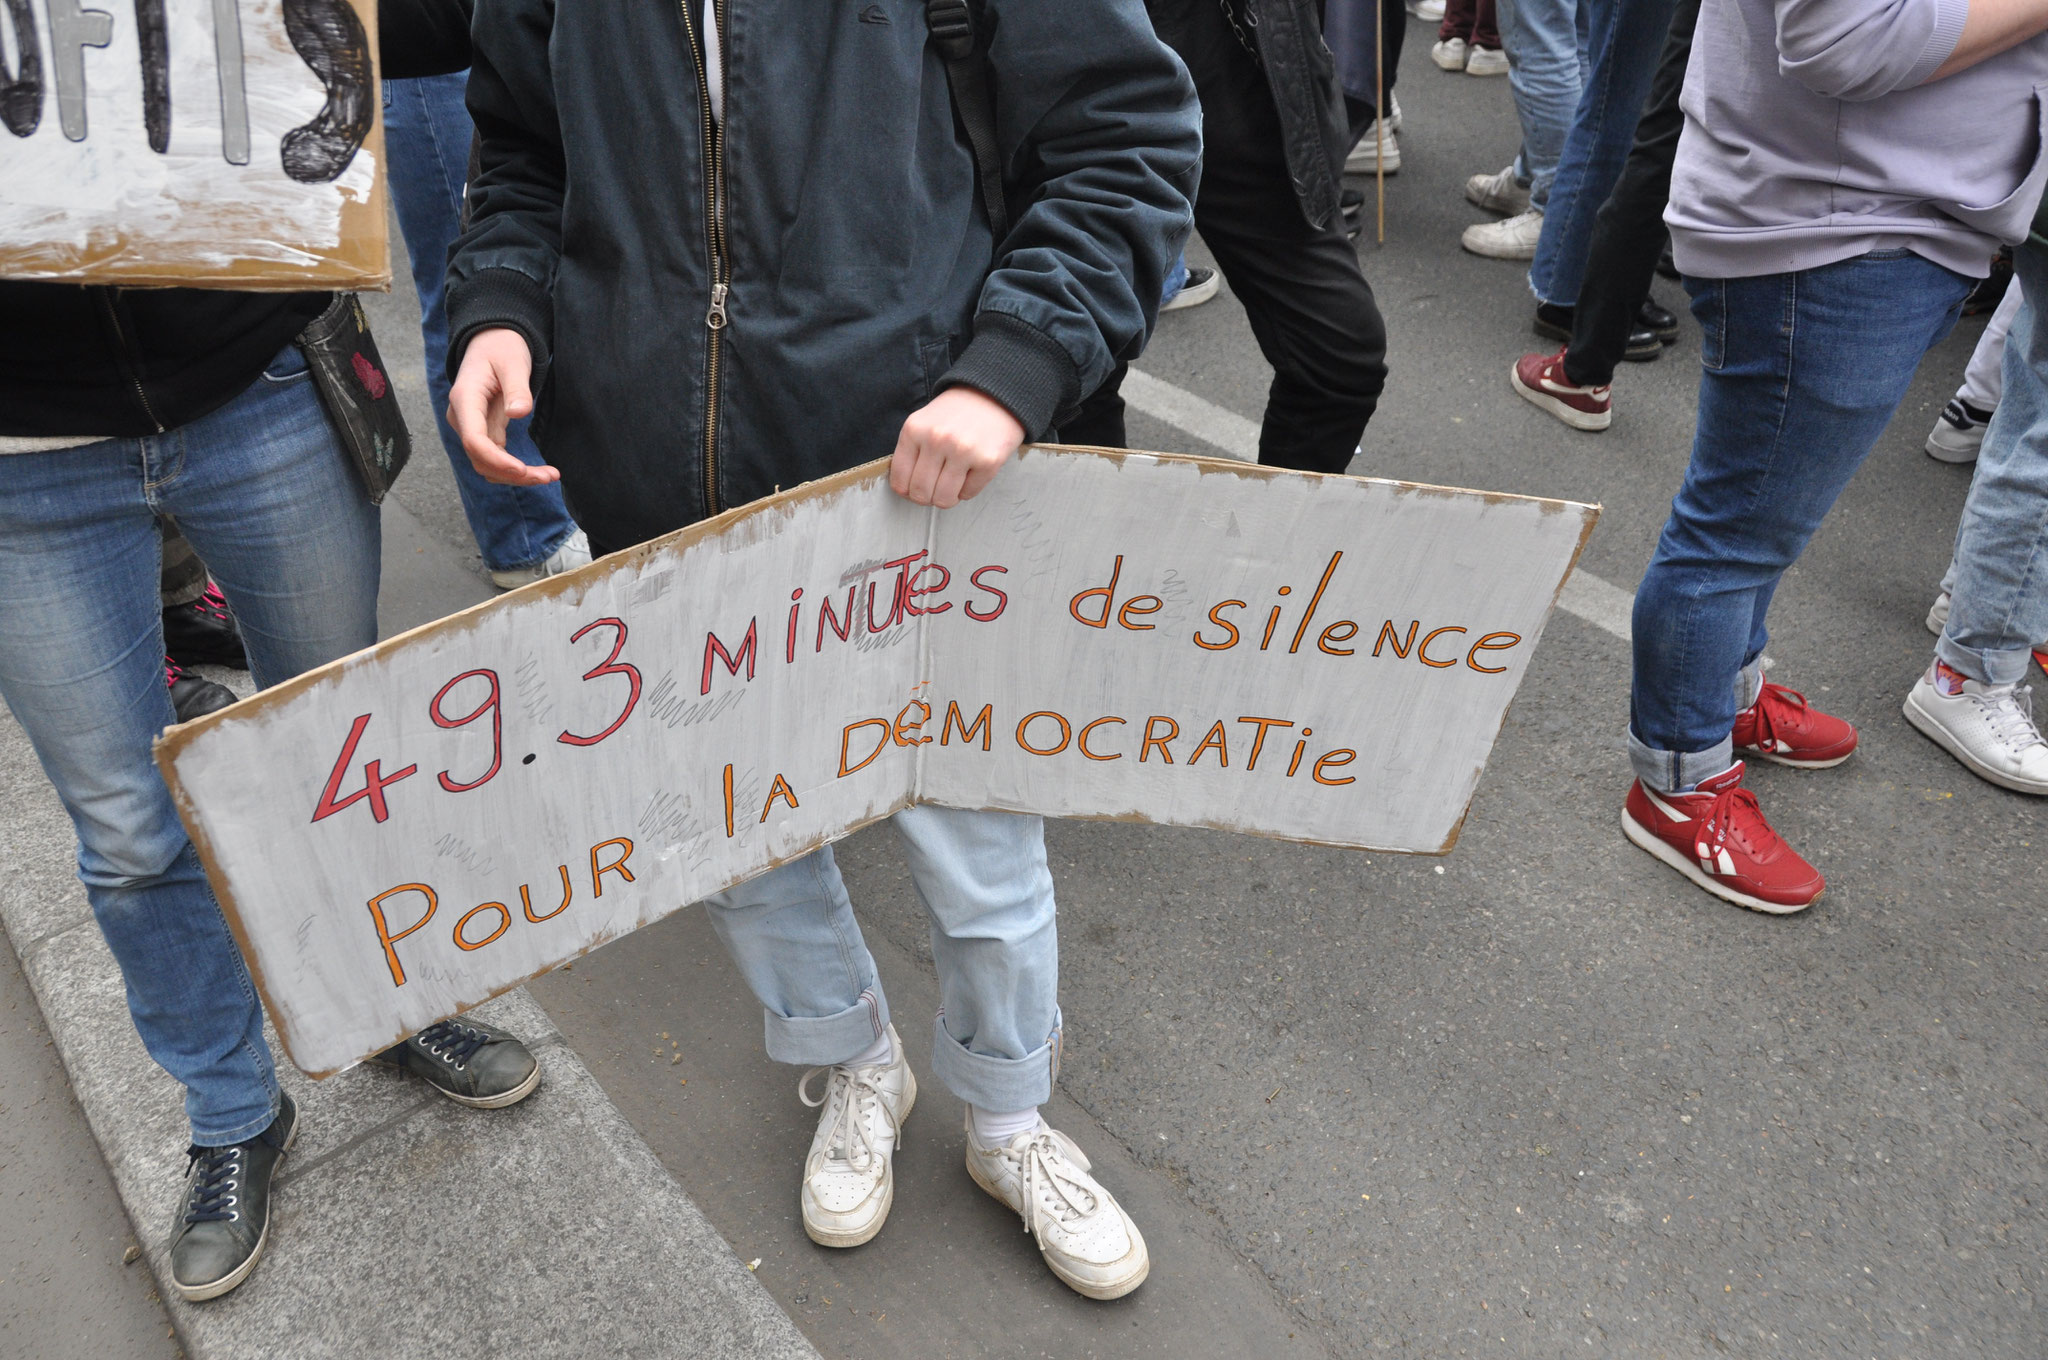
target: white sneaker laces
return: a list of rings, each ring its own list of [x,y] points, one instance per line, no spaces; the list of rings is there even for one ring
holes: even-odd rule
[[[2002,692],[1980,693],[1972,695],[1993,738],[2009,751],[2016,754],[2036,745],[2044,744],[2044,738],[2036,726],[2031,714],[2031,686],[2016,686]]]
[[[1043,1251],[1045,1218],[1064,1225],[1094,1214],[1100,1207],[1100,1197],[1079,1181],[1062,1143],[1050,1129],[1040,1129],[1021,1150],[1005,1147],[993,1149],[1017,1171],[1023,1203],[1024,1231],[1033,1235]]]
[[[886,1069],[880,1066],[864,1067],[835,1066],[811,1068],[799,1082],[799,1098],[806,1107],[828,1106],[827,1159],[841,1161],[856,1172],[867,1172],[883,1154],[870,1133],[870,1114],[878,1105],[894,1139],[900,1141],[900,1125],[890,1103],[884,1099],[876,1078]],[[809,1093],[810,1081],[820,1073],[830,1074],[826,1091],[814,1100]]]

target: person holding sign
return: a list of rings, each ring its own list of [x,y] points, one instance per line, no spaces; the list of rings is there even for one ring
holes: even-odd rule
[[[893,452],[892,487],[917,503],[949,508],[982,490],[1026,439],[1050,430],[1148,338],[1166,273],[1188,231],[1200,149],[1198,114],[1185,68],[1154,36],[1140,0],[894,0],[822,9],[796,0],[690,0],[682,6],[557,6],[548,0],[504,0],[477,8],[469,104],[482,138],[471,225],[450,259],[451,419],[480,473],[514,485],[560,481],[600,556],[788,487]],[[1038,818],[917,806],[895,815],[932,928],[944,1007],[934,1026],[933,1069],[968,1106],[966,1165],[975,1182],[1021,1215],[1057,1277],[1088,1297],[1115,1298],[1139,1286],[1150,1266],[1143,1237],[1072,1141],[1043,1121],[1061,1046],[1054,894]],[[798,1190],[806,1232],[823,1245],[854,1247],[881,1231],[893,1200],[892,1158],[917,1087],[829,847],[712,897],[709,914],[764,1008],[769,1056],[812,1067],[798,1091],[822,1112]],[[504,449],[506,422],[534,407],[537,442],[557,467],[530,468]]]

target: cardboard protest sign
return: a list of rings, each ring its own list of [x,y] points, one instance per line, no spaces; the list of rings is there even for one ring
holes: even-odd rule
[[[935,512],[894,495],[880,463],[809,484],[398,637],[166,735],[158,757],[293,1061],[322,1076],[593,947],[915,802],[1203,826],[1349,847],[1446,853],[1557,594],[1599,512],[1590,506],[1167,456],[1030,448],[972,502]]]
[[[0,277],[110,284],[211,286],[262,290],[389,285],[374,0],[141,0],[95,8],[94,0],[0,0],[0,270]]]

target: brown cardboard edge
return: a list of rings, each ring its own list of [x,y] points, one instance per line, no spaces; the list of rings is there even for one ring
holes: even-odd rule
[[[753,517],[769,514],[887,476],[890,460],[885,457],[758,500],[593,562],[577,570],[534,583],[409,630],[293,678],[217,712],[168,729],[152,744],[156,762],[259,994],[276,1027],[288,1058],[309,1077],[319,1081],[356,1065],[404,1039],[410,1031],[397,1033],[348,1062],[315,1070],[300,1064],[292,1033],[284,1023],[243,924],[241,911],[204,828],[177,776],[175,761],[187,743],[224,722],[247,720],[317,684],[335,672],[425,638],[469,630],[481,615],[517,598],[539,598],[572,590],[639,564],[664,551],[684,549]],[[1030,445],[1019,456],[1099,456],[1120,464],[1130,457],[1197,465],[1202,472],[1228,473],[1265,480],[1280,477],[1340,478],[1430,494],[1477,495],[1490,504],[1528,501],[1552,513],[1577,509],[1584,518],[1579,540],[1543,619],[1545,624],[1602,511],[1598,505],[1513,494],[1480,492],[1383,479],[1302,472],[1204,456],[1059,445]],[[1275,835],[1217,822],[1161,822],[1137,813],[1068,816],[1067,820],[1124,822],[1218,830],[1288,843],[1387,854],[1448,855],[1460,835],[1472,801],[1469,796],[1446,841],[1433,851]],[[589,942],[572,954],[494,990],[451,1013],[463,1014],[624,936],[614,935]],[[763,866],[763,872],[841,839],[922,800],[907,797],[878,814]],[[680,903],[642,921],[628,935],[692,904]],[[1474,797],[1486,764],[1483,760],[1472,784]],[[1502,726],[1513,700],[1502,710]],[[1541,625],[1530,650],[1540,642]]]

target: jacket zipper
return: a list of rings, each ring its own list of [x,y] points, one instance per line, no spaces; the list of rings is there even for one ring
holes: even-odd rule
[[[706,149],[707,229],[710,254],[711,293],[705,323],[707,329],[706,396],[703,451],[703,493],[707,516],[719,514],[717,446],[720,360],[722,333],[728,322],[726,306],[730,274],[725,242],[723,180],[724,158],[724,119],[713,118],[710,100],[705,42],[710,35],[698,35],[692,0],[679,0],[696,64],[702,101],[702,143]],[[714,18],[721,35],[726,27],[726,0],[714,0]]]
[[[164,433],[167,429],[151,405],[138,375],[138,366],[126,331],[113,304],[113,288],[103,288],[98,291],[98,298],[116,339],[116,354],[124,376],[128,379],[140,406],[158,434]]]

